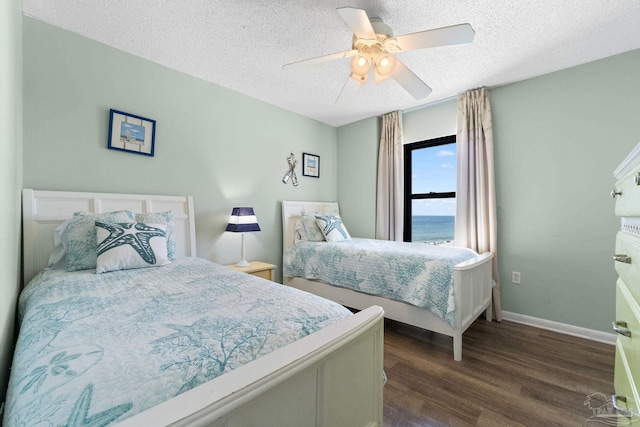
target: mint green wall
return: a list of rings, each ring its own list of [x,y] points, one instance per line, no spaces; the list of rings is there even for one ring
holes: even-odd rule
[[[247,260],[258,259],[278,265],[277,276],[281,276],[281,200],[336,200],[336,129],[223,88],[169,69],[86,38],[30,18],[24,18],[24,187],[38,189],[159,194],[189,194],[194,196],[198,256],[225,264],[239,261],[241,236],[224,231],[232,206],[253,205],[263,232],[247,234]],[[157,120],[155,158],[107,149],[108,124],[110,108]],[[299,186],[285,185],[281,180],[288,167],[286,158],[292,151],[299,160],[303,151],[321,156],[321,179],[303,177],[298,166]]]
[[[403,114],[403,139],[405,144],[415,142],[456,134],[457,124],[457,103],[455,99],[452,99],[432,105],[427,109],[421,109],[407,112]]]
[[[14,343],[14,330],[15,312],[20,286],[20,191],[22,184],[22,63],[21,55],[22,41],[22,1],[2,1],[0,5],[0,204],[1,208],[0,216],[0,258],[0,401],[4,401]]]
[[[611,331],[610,326],[615,317],[615,273],[612,259],[615,235],[620,223],[614,215],[614,203],[609,194],[614,184],[613,171],[640,139],[640,49],[631,52],[500,88],[491,91],[496,161],[496,179],[499,226],[499,255],[503,308],[513,312],[603,331]],[[511,285],[510,275],[513,270],[522,272],[522,285]]]
[[[609,331],[614,314],[615,273],[611,259],[618,222],[613,213],[613,202],[609,195],[614,183],[612,172],[640,139],[640,49],[624,54],[491,90],[495,151],[499,232],[499,257],[502,286],[502,305],[504,310],[596,330]],[[403,117],[405,143],[456,133],[456,100],[408,112]],[[345,170],[340,166],[338,183],[340,199],[361,198],[357,190],[344,186],[355,176],[367,172],[369,182],[375,182],[375,169],[367,166]],[[343,215],[352,216],[357,208],[360,221],[368,224],[375,219],[374,211],[356,206],[347,210],[342,207]],[[340,158],[341,165],[370,157],[375,148],[369,154],[360,152],[350,158]],[[522,285],[510,284],[513,270],[522,272]],[[338,132],[338,152],[346,152],[341,145],[352,142],[344,140],[342,127]],[[372,141],[359,140],[359,148],[376,147]]]
[[[337,147],[338,181],[338,201],[343,220],[350,234],[355,237],[370,238],[375,238],[376,185],[377,155],[380,137],[379,118],[373,117],[340,127],[337,134],[339,143]]]

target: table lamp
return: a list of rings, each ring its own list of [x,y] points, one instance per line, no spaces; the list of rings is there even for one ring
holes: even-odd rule
[[[241,257],[241,261],[236,264],[238,266],[248,266],[249,264],[245,258],[245,238],[244,233],[249,232],[261,231],[252,207],[234,207],[232,211],[226,231],[241,233],[242,235]]]

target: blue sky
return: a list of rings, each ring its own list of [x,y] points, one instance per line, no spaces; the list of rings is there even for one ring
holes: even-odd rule
[[[437,146],[412,151],[412,173],[413,193],[444,192],[456,191],[456,143]],[[423,199],[413,201],[412,210],[412,215],[455,215],[455,199]]]
[[[142,126],[124,122],[121,122],[121,137],[126,137],[126,132],[128,131],[132,137],[139,141],[144,141],[145,132],[145,128]]]

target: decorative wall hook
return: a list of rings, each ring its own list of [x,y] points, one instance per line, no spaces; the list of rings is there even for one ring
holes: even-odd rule
[[[287,159],[289,166],[289,170],[285,174],[282,180],[285,185],[291,180],[293,186],[297,186],[298,182],[297,177],[295,172],[295,168],[298,162],[295,158],[293,153],[290,153],[290,155]]]

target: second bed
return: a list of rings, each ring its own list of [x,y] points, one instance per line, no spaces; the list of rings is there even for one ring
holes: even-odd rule
[[[487,311],[486,318],[491,319],[491,298],[492,286],[491,267],[492,253],[478,254],[465,248],[455,248],[403,242],[386,242],[370,239],[352,239],[335,243],[300,241],[296,222],[299,230],[303,214],[339,215],[338,203],[332,202],[314,202],[282,201],[283,225],[283,283],[324,297],[356,309],[364,309],[375,304],[384,307],[385,317],[452,337],[454,358],[457,362],[462,359],[462,334],[483,312]]]

